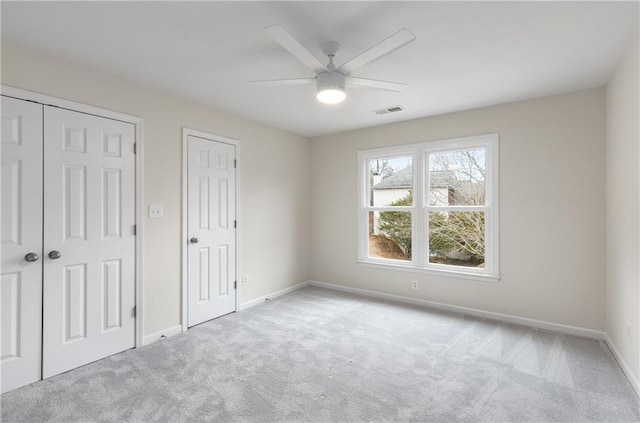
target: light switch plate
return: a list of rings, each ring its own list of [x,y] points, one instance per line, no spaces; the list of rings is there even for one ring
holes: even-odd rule
[[[163,206],[161,205],[149,205],[148,217],[151,218],[162,218],[164,214],[163,211]]]

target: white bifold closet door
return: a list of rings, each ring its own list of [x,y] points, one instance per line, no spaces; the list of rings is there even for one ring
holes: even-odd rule
[[[0,293],[1,299],[1,343],[0,374],[2,393],[41,379],[42,295],[42,214],[43,207],[42,168],[42,105],[2,96],[1,111],[1,252],[2,260]]]
[[[133,347],[135,336],[135,183],[134,128],[132,124],[62,109],[44,106],[44,236],[43,379]]]
[[[1,320],[2,339],[0,365],[3,392],[58,374],[132,347],[135,343],[135,187],[134,125],[128,123],[2,96],[2,252]]]

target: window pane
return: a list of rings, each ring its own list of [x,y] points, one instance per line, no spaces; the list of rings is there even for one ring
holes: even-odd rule
[[[429,250],[428,259],[429,263],[433,263],[460,266],[484,268],[485,254],[485,212],[442,212],[429,212],[428,218],[429,236]]]
[[[484,148],[466,150],[456,150],[429,154],[429,206],[460,205],[485,205],[485,191],[486,161]]]
[[[412,156],[374,159],[368,161],[369,176],[369,185],[371,188],[369,195],[369,206],[410,206],[413,204],[412,191],[413,187]]]
[[[372,211],[368,215],[368,252],[368,256],[372,258],[381,258],[411,261],[412,227],[411,212],[403,211],[386,211],[382,212]]]

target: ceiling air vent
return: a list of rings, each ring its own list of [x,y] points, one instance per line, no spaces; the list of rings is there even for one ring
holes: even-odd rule
[[[391,113],[399,112],[405,110],[401,107],[403,106],[393,106],[381,109],[376,110],[372,111],[377,115],[383,115]]]

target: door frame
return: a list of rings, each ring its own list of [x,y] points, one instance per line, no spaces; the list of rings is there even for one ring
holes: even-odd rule
[[[135,222],[136,228],[135,255],[134,259],[135,263],[135,331],[134,342],[135,348],[143,346],[144,330],[144,314],[143,310],[144,289],[143,285],[144,275],[144,193],[143,189],[144,185],[143,171],[144,167],[144,122],[143,118],[64,99],[17,88],[4,85],[0,85],[0,94],[5,96],[69,110],[111,119],[133,124],[135,128],[134,133],[136,146],[135,163]]]
[[[239,156],[240,156],[239,141],[235,139],[201,131],[185,127],[182,127],[182,227],[182,239],[181,243],[182,257],[182,311],[181,315],[182,325],[182,332],[188,331],[188,321],[187,317],[188,307],[188,207],[188,141],[189,136],[197,137],[205,140],[232,145],[235,147],[235,155],[236,163],[240,163]],[[240,288],[242,284],[237,281],[240,277],[240,233],[241,225],[239,221],[240,211],[240,169],[236,164],[235,171],[235,202],[236,216],[235,220],[238,222],[235,233],[235,259],[236,278],[235,301],[235,312],[239,311],[240,292]]]

